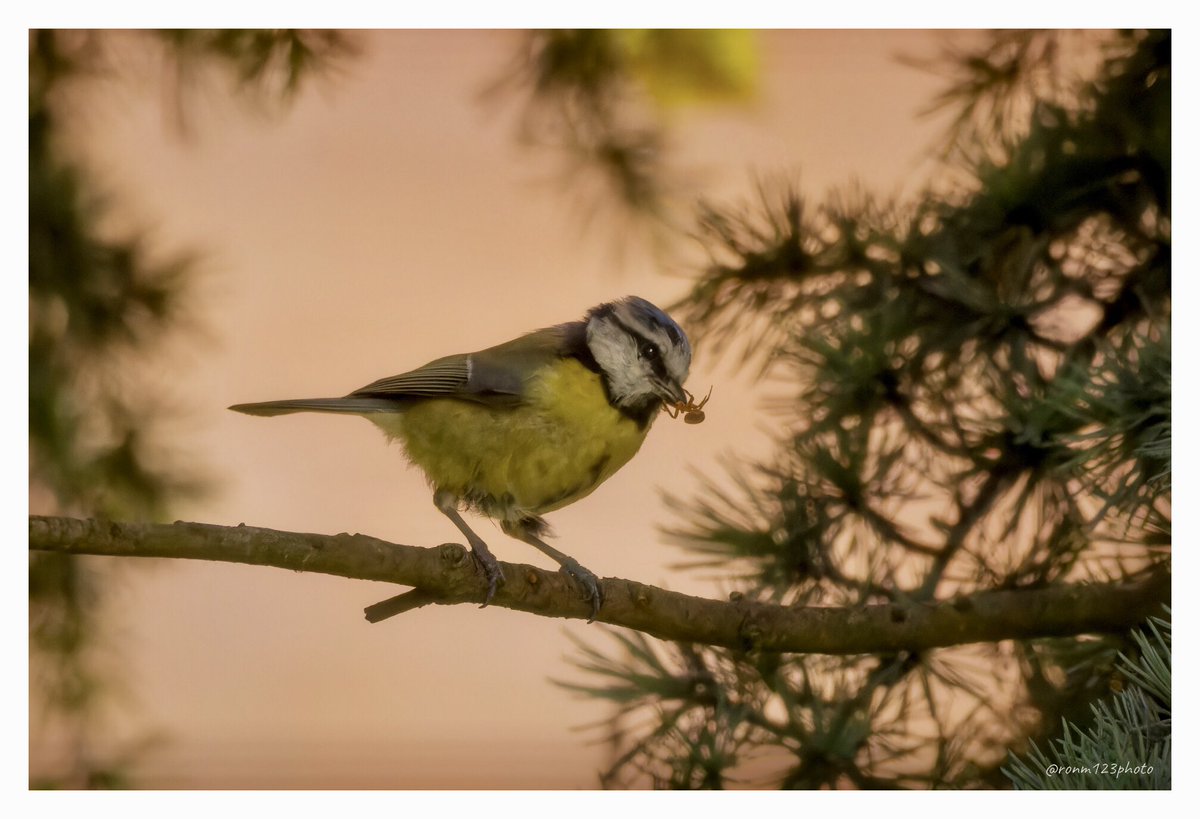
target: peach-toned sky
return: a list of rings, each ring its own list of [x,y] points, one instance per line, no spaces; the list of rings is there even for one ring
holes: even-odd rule
[[[582,226],[547,157],[517,147],[514,100],[480,101],[480,91],[503,71],[517,42],[513,32],[365,32],[363,54],[339,76],[303,94],[286,117],[266,120],[210,95],[191,110],[186,139],[169,122],[155,64],[130,58],[137,79],[99,86],[79,112],[85,151],[132,221],[152,224],[160,246],[204,251],[200,318],[207,335],[183,337],[154,367],[167,396],[188,408],[179,437],[217,483],[214,496],[176,510],[181,519],[329,533],[353,530],[417,546],[459,539],[455,528],[433,508],[426,485],[370,424],[352,418],[301,416],[264,420],[227,412],[229,403],[344,392],[444,354],[481,348],[526,331],[577,317],[595,303],[633,292],[665,305],[687,288],[644,253],[615,254],[605,222]],[[372,626],[361,609],[396,592],[394,586],[226,564],[159,562],[123,571],[112,614],[133,706],[117,716],[123,734],[159,730],[167,740],[137,770],[139,782],[149,787],[591,788],[607,754],[576,727],[603,719],[606,707],[553,686],[551,679],[582,679],[570,664],[572,636],[603,644],[602,628],[471,606],[427,608]],[[927,177],[921,158],[940,132],[939,120],[915,118],[940,83],[895,61],[898,52],[928,54],[942,36],[924,32],[775,31],[761,34],[763,78],[759,98],[746,108],[685,111],[672,118],[677,158],[698,193],[718,202],[749,195],[757,177],[790,172],[814,198],[855,179],[884,194]],[[689,385],[695,393],[716,384],[704,425],[658,422],[638,457],[589,498],[550,516],[562,548],[598,574],[631,578],[691,593],[722,595],[721,583],[673,567],[684,554],[663,541],[657,527],[672,521],[658,498],[660,487],[687,496],[697,483],[690,470],[719,476],[722,455],[750,457],[770,452],[764,389],[707,354],[701,341]],[[483,521],[477,526],[501,560],[553,566],[538,553]]]

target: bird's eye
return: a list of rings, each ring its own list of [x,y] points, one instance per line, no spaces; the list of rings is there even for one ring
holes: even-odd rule
[[[639,358],[648,359],[656,357],[658,354],[658,347],[651,343],[643,343],[638,351]]]

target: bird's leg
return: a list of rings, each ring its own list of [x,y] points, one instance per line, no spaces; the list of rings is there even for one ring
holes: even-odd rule
[[[573,558],[552,547],[537,536],[534,532],[545,525],[538,519],[528,518],[516,522],[502,521],[501,528],[508,535],[531,545],[557,562],[560,566],[562,571],[575,580],[583,589],[592,608],[588,623],[593,622],[598,614],[603,601],[602,587],[597,576]]]
[[[483,540],[470,529],[458,511],[458,499],[453,493],[440,490],[434,494],[434,502],[437,508],[452,521],[468,541],[474,558],[484,573],[488,582],[488,588],[482,607],[486,607],[493,597],[498,584],[504,582],[504,576],[497,560],[491,553]]]

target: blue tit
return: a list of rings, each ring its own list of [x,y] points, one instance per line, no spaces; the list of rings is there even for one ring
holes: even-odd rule
[[[308,411],[361,415],[401,444],[408,459],[425,473],[433,489],[435,506],[459,528],[487,579],[486,606],[504,576],[496,559],[459,513],[466,508],[498,521],[503,532],[544,552],[583,589],[594,619],[603,602],[600,584],[593,573],[543,540],[549,529],[542,516],[587,496],[635,455],[662,407],[681,407],[691,400],[683,388],[693,353],[685,333],[669,315],[646,300],[633,296],[591,308],[583,319],[539,330],[484,350],[440,358],[414,370],[376,381],[341,398],[298,399],[234,405],[230,409],[251,415],[269,416]]]

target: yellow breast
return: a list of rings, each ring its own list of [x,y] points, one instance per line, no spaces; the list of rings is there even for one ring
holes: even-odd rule
[[[573,359],[564,359],[542,369],[529,385],[526,402],[513,407],[492,407],[464,400],[435,398],[417,402],[400,414],[367,416],[402,443],[410,460],[424,471],[435,488],[453,492],[491,516],[512,519],[549,512],[586,496],[632,458],[642,444],[651,423],[643,427],[608,404],[600,377]]]

